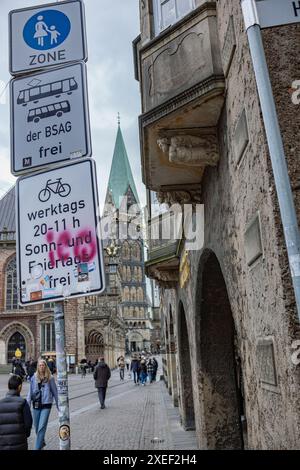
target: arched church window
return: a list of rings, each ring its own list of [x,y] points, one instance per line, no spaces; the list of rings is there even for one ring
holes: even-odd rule
[[[130,294],[129,287],[126,286],[124,289],[123,294],[123,299],[125,300],[122,300],[126,302],[130,301]]]
[[[129,260],[130,258],[130,249],[129,245],[127,241],[126,240],[123,244],[122,249],[122,255],[123,259]]]
[[[127,266],[127,281],[130,282],[131,280],[131,270],[130,266]]]
[[[136,302],[137,298],[137,294],[136,289],[137,288],[133,287],[131,289],[131,300],[132,302]]]
[[[6,305],[6,310],[14,310],[19,309],[18,301],[17,288],[17,276],[16,261],[16,257],[14,256],[8,263],[6,269],[6,300],[5,307]]]
[[[140,259],[140,247],[138,243],[134,243],[131,248],[131,251],[132,259],[139,261]]]
[[[143,289],[140,287],[139,286],[137,295],[138,301],[139,302],[143,302]]]

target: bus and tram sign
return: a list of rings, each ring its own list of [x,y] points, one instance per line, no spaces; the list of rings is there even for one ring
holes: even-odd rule
[[[16,75],[33,71],[47,67],[53,67],[76,61],[87,61],[87,53],[84,10],[84,5],[82,0],[74,0],[14,10],[9,15],[10,59],[10,74]]]
[[[91,157],[91,143],[87,95],[86,65],[83,61],[75,64],[57,68],[12,80],[10,85],[11,125],[12,133],[11,137],[12,173],[16,175],[26,173],[35,169],[41,168],[78,157]]]

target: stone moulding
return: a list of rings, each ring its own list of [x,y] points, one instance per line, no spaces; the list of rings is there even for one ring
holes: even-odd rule
[[[224,75],[215,75],[197,84],[181,93],[175,97],[160,105],[148,112],[140,116],[140,122],[143,128],[144,128],[167,116],[177,110],[202,97],[207,101],[210,97],[212,99],[218,95],[224,95],[225,89]]]

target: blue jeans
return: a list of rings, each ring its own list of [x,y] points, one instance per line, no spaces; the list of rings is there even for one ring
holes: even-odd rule
[[[137,383],[139,383],[139,375],[138,371],[132,371],[133,373],[134,382]]]
[[[141,374],[140,379],[142,384],[146,384],[145,383],[147,380],[147,373],[145,372],[141,372]]]
[[[33,418],[35,429],[36,435],[35,450],[41,450],[43,445],[47,426],[49,417],[51,410],[50,408],[47,408],[43,409],[33,409]]]

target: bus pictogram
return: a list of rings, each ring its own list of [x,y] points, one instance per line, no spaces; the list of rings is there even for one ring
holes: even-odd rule
[[[31,122],[38,123],[41,119],[45,119],[57,115],[55,116],[60,117],[65,113],[67,113],[71,111],[71,107],[69,102],[67,101],[63,101],[61,102],[52,104],[32,109],[28,112],[27,122]]]
[[[38,103],[40,99],[49,97],[54,96],[58,98],[63,94],[71,95],[73,91],[78,90],[78,85],[74,77],[69,78],[65,79],[42,85],[35,86],[30,88],[26,89],[20,91],[17,100],[17,104],[20,105],[27,106],[27,103],[31,102]]]

